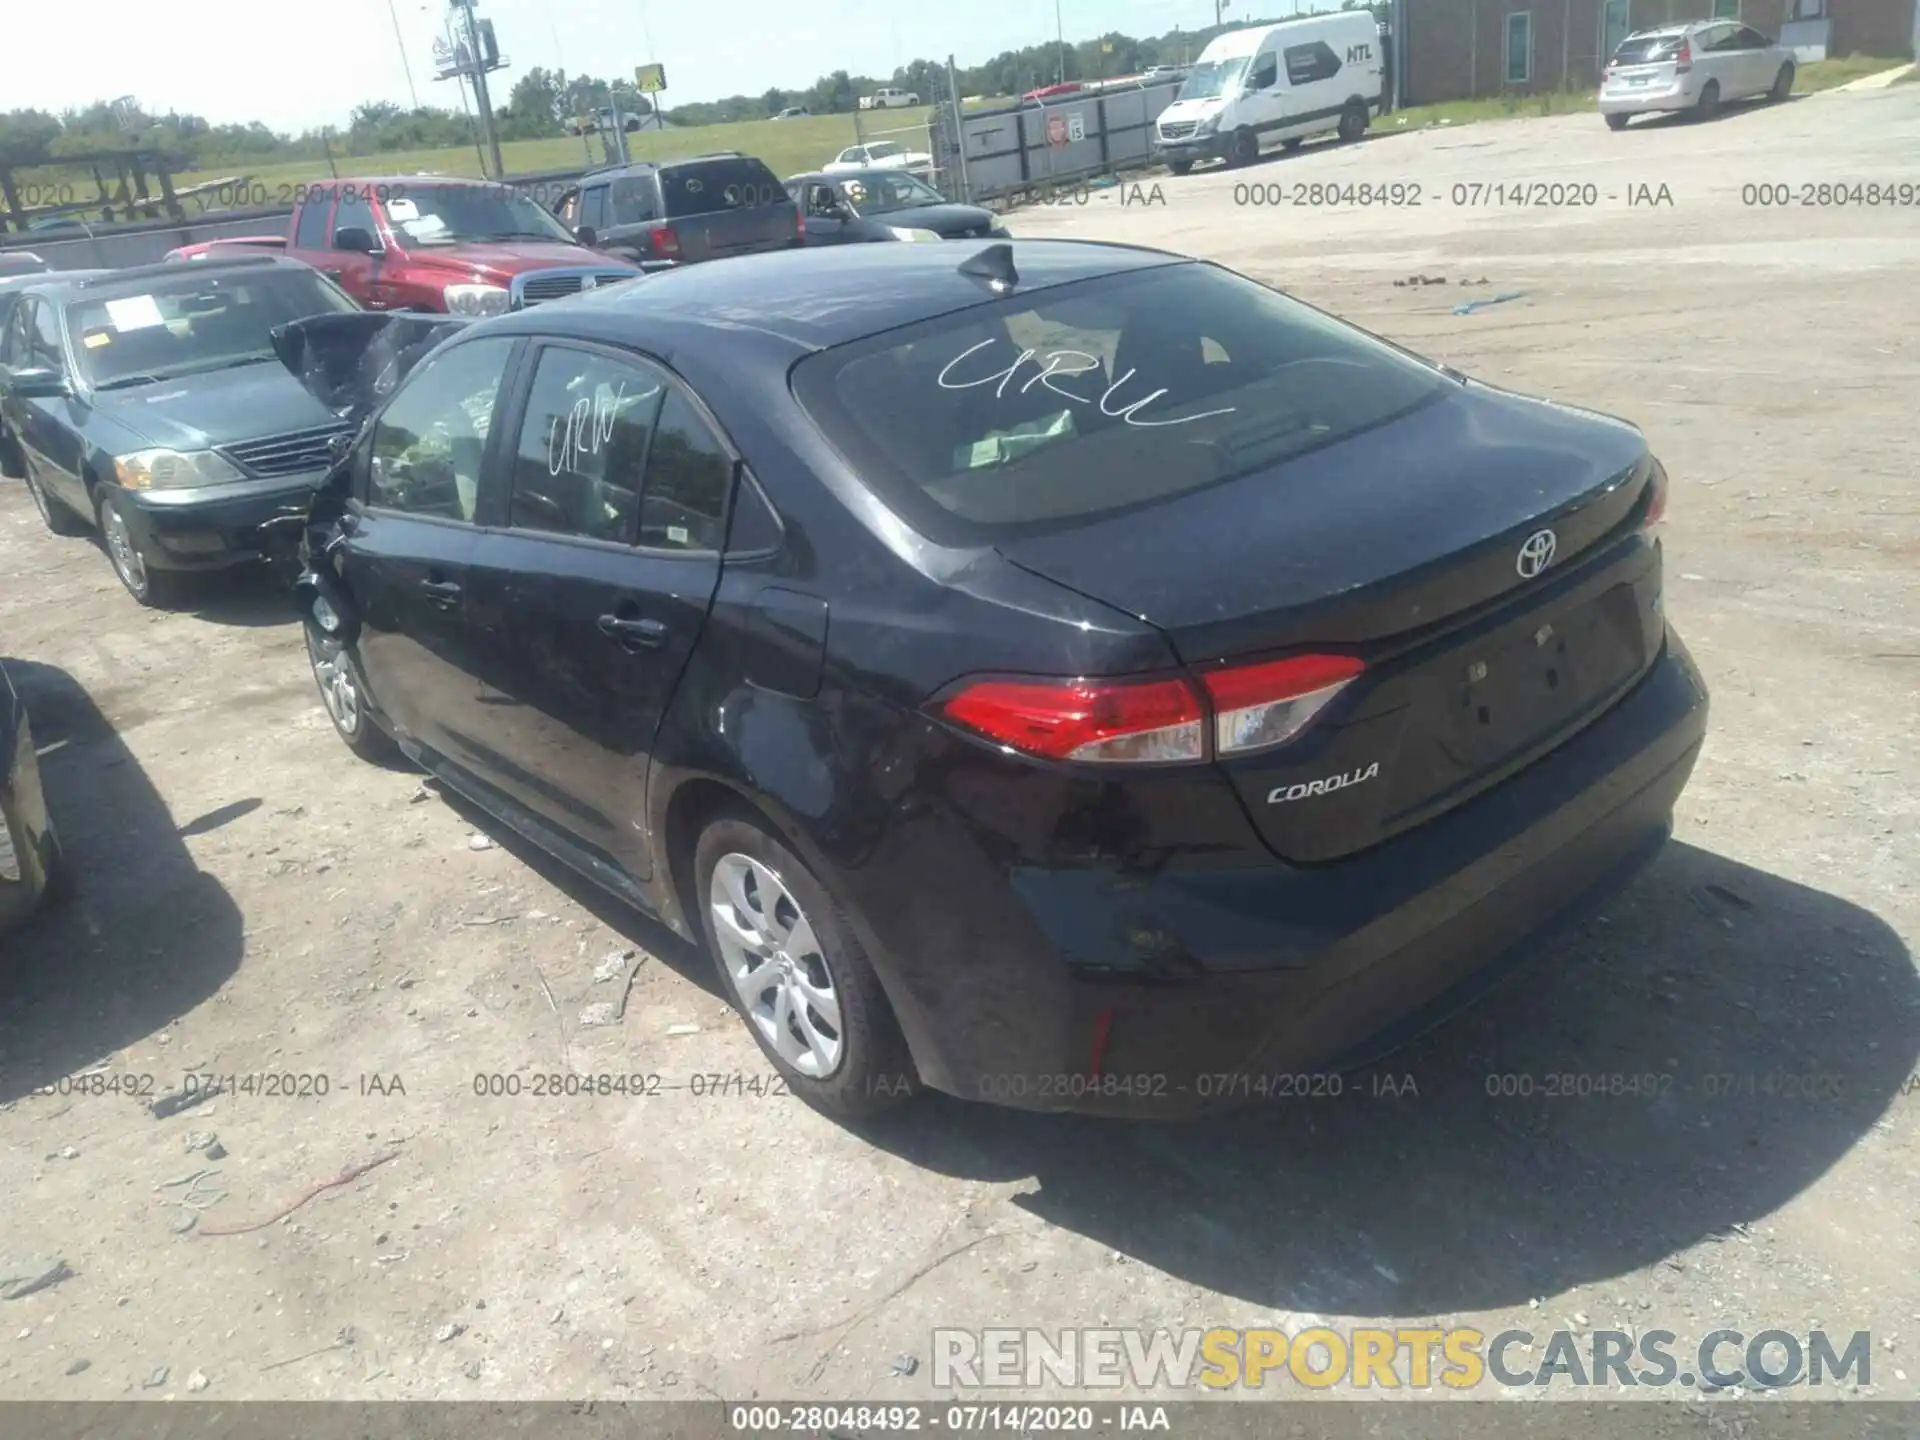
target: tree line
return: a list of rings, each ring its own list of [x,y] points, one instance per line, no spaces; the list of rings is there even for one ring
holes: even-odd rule
[[[193,113],[151,114],[132,101],[101,101],[55,114],[31,108],[0,112],[0,161],[26,166],[54,162],[64,155],[139,145],[186,155],[196,171],[295,160],[446,148],[473,143],[478,124],[468,110],[450,107],[407,108],[384,100],[356,104],[342,126],[315,127],[298,133],[277,132],[260,122],[215,124]],[[1012,96],[1063,80],[1085,82],[1136,73],[1150,66],[1188,64],[1219,32],[1269,21],[1259,20],[1139,38],[1116,31],[1063,46],[1051,43],[1005,51],[979,64],[955,69],[960,96]],[[886,84],[905,89],[931,104],[949,98],[947,67],[930,59],[917,59],[882,78],[837,70],[800,89],[773,87],[760,93],[662,108],[660,115],[670,126],[689,127],[767,118],[788,107],[803,107],[817,115],[855,110],[859,98]],[[516,79],[495,116],[501,140],[531,140],[562,137],[577,118],[616,103],[624,114],[651,115],[655,106],[630,83],[534,66]],[[1384,18],[1386,0],[1342,0],[1339,10],[1370,9]]]

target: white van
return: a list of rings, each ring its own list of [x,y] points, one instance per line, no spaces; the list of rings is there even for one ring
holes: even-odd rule
[[[1378,24],[1367,9],[1316,15],[1222,34],[1206,46],[1172,104],[1156,121],[1157,152],[1176,174],[1186,174],[1197,162],[1216,157],[1235,165],[1253,162],[1263,150],[1279,146],[1291,149],[1317,134],[1333,132],[1350,141],[1364,133],[1382,101],[1384,68]]]

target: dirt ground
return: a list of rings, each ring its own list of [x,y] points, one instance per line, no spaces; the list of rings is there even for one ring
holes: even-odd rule
[[[1508,986],[1388,1064],[1418,1095],[1301,1102],[1193,1125],[1137,1125],[1024,1115],[934,1097],[900,1121],[857,1135],[784,1098],[696,1092],[696,1075],[762,1075],[761,1058],[716,993],[706,960],[407,775],[354,763],[328,727],[282,601],[259,584],[213,589],[194,613],[142,613],[90,543],[48,537],[17,482],[0,487],[0,649],[32,707],[47,789],[80,879],[72,905],[6,945],[0,1044],[0,1259],[12,1274],[64,1259],[67,1278],[0,1307],[0,1395],[9,1398],[933,1398],[930,1331],[936,1326],[1430,1324],[1480,1327],[1873,1332],[1872,1383],[1811,1393],[1920,1397],[1919,1067],[1920,469],[1920,207],[1743,204],[1744,184],[1920,181],[1920,86],[1608,132],[1591,116],[1425,131],[1193,177],[1016,214],[1016,231],[1144,242],[1217,258],[1479,377],[1627,416],[1644,427],[1675,479],[1667,537],[1670,612],[1714,689],[1713,729],[1666,853],[1603,917],[1557,938]],[[1235,207],[1237,185],[1418,182],[1424,206]],[[1491,1098],[1487,1077],[1656,1072],[1676,1077],[1662,1098]],[[233,1092],[160,1120],[145,1105],[187,1074],[324,1076],[324,1097]],[[1595,183],[1593,208],[1452,204],[1454,184]],[[657,1074],[656,1095],[534,1096],[534,1074]],[[392,1157],[256,1230],[321,1182]],[[483,1099],[475,1077],[512,1074],[523,1093]],[[147,1075],[153,1096],[87,1092]],[[1518,291],[1520,298],[1461,316],[1456,303]]]

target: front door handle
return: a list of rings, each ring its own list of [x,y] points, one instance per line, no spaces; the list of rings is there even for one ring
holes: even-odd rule
[[[658,620],[628,618],[613,614],[605,614],[598,618],[597,625],[602,634],[621,642],[627,649],[658,648],[666,643],[668,636],[667,626]]]
[[[430,580],[424,580],[420,582],[420,589],[425,592],[430,603],[445,609],[455,608],[460,604],[462,596],[462,588],[458,583]]]

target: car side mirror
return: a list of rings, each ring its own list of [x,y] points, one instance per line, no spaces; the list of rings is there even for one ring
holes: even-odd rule
[[[576,238],[581,245],[588,247],[594,247],[598,241],[597,231],[591,225],[580,225],[575,231]]]
[[[72,394],[70,383],[62,373],[47,367],[28,367],[7,370],[6,384],[13,394],[21,398],[57,398]]]
[[[827,218],[843,221],[855,219],[854,211],[846,203],[836,202],[829,205],[824,212]]]
[[[380,253],[382,248],[374,234],[363,227],[350,226],[337,229],[334,235],[333,248],[340,250],[370,255]]]

